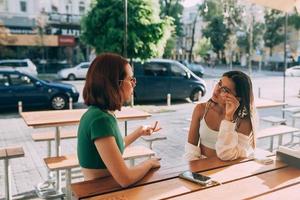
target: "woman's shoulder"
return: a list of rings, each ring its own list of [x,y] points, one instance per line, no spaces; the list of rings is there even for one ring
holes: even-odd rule
[[[244,119],[240,119],[237,131],[242,134],[246,136],[249,136],[251,134],[252,130],[253,130],[252,125],[250,118],[246,118]]]
[[[102,120],[107,121],[113,121],[114,117],[110,114],[107,112],[95,107],[89,107],[87,111],[84,114],[81,119],[81,120],[91,122]]]
[[[203,102],[198,104],[197,104],[194,109],[194,113],[200,118],[204,115],[205,110],[208,105],[209,102]]]

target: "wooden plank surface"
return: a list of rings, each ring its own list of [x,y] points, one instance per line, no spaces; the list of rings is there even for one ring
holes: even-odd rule
[[[26,112],[22,112],[21,115],[25,122],[28,126],[32,126],[37,128],[40,127],[46,127],[66,125],[71,125],[78,124],[82,115],[86,112],[86,109],[75,109],[71,110],[64,110],[44,111]],[[116,111],[115,114],[117,119],[121,121],[128,121],[132,120],[145,119],[151,116],[152,115],[148,113],[134,108],[128,107],[122,107],[121,111]]]
[[[59,170],[63,169],[79,167],[79,162],[76,154],[71,154],[73,155],[67,155],[56,157],[54,157],[44,158],[44,160],[50,170]],[[130,146],[125,148],[123,155],[124,160],[140,158],[144,157],[153,156],[155,155],[155,152],[150,149],[143,146]]]
[[[55,140],[55,133],[53,132],[42,132],[38,133],[33,133],[32,135],[32,139],[37,142],[38,141],[44,141]],[[77,138],[77,131],[75,130],[72,130],[68,131],[61,131],[60,134],[60,139],[66,139]]]
[[[255,99],[255,104],[256,108],[260,109],[261,108],[267,108],[276,107],[286,105],[288,104],[284,102],[281,102],[272,100],[257,98],[259,99]]]
[[[0,159],[2,159],[6,158],[7,155],[6,152],[5,148],[0,148]]]
[[[125,148],[123,153],[123,157],[125,160],[130,159],[143,158],[141,157],[154,156],[155,154],[156,153],[152,150],[143,146],[129,146]]]
[[[182,172],[188,170],[195,172],[202,172],[208,170],[219,168],[251,160],[247,158],[243,159],[239,159],[232,161],[222,161],[216,157],[212,157],[205,159],[192,161],[176,166],[165,168],[162,166],[161,168],[152,170],[140,181],[136,183],[133,187],[170,179],[177,177]],[[72,191],[74,195],[77,199],[80,199],[105,193],[122,190],[119,184],[111,177],[108,177],[99,179],[96,180],[86,181],[75,183],[71,185]],[[257,154],[262,154],[266,156],[271,155],[271,153],[263,150],[257,149]]]
[[[182,179],[177,177],[172,179],[161,181],[154,183],[132,188],[126,189],[119,191],[101,195],[90,198],[90,200],[113,199],[117,199],[122,196],[128,199],[141,199],[145,200],[150,199],[161,199],[183,194],[188,193],[199,190],[206,190],[207,187],[187,181]],[[286,164],[278,161],[270,165],[263,165],[254,161],[248,161],[250,162],[238,163],[238,164],[225,167],[213,170],[209,170],[201,173],[202,174],[210,176],[214,180],[222,184],[236,180],[243,179],[243,178],[281,168],[285,168]],[[204,196],[208,199],[212,199],[208,196]],[[216,188],[220,186],[216,186],[212,188]]]
[[[6,149],[6,153],[8,158],[12,158],[23,157],[24,155],[24,151],[22,147],[20,146],[13,146],[9,147],[4,148]]]
[[[270,136],[285,134],[290,133],[291,133],[295,132],[300,131],[300,129],[288,126],[282,125],[278,125],[280,126],[274,126],[260,130],[259,130],[257,134],[257,138],[271,137]]]
[[[215,187],[204,190],[189,193],[185,195],[181,195],[172,199],[177,200],[175,199],[185,200],[196,199],[202,196],[208,199],[220,200],[229,199],[245,199],[247,198],[252,199],[253,196],[256,196],[264,193],[269,192],[275,191],[281,188],[288,187],[300,182],[300,170],[296,168],[290,167],[284,167],[286,168],[279,169],[264,173],[251,176],[250,177],[235,181]]]
[[[300,196],[300,183],[299,183],[292,186],[283,188],[272,192],[265,193],[256,197],[253,197],[250,199],[255,200],[273,200],[278,199],[278,200],[282,199],[295,200],[299,200]]]

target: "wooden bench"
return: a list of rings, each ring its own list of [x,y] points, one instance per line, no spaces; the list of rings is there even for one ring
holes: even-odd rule
[[[273,145],[274,137],[279,135],[278,146],[282,144],[282,139],[283,135],[288,134],[292,134],[292,138],[294,133],[300,131],[300,129],[283,125],[278,125],[280,126],[275,126],[263,129],[258,131],[257,135],[257,139],[266,138],[270,137],[270,151],[273,151]]]
[[[274,116],[269,116],[265,117],[261,117],[260,119],[263,121],[268,122],[272,124],[272,126],[276,125],[280,125],[281,124],[286,123],[287,120],[286,119]]]
[[[162,140],[166,140],[168,138],[165,136],[160,134],[154,133],[154,134],[147,136],[143,136],[141,137],[144,141],[148,143],[148,147],[151,149],[153,149],[153,142],[156,141]]]
[[[24,157],[24,151],[22,147],[18,146],[14,146],[12,147],[8,147],[0,148],[0,160],[4,160],[4,171],[5,189],[5,199],[11,200],[12,199],[11,188],[11,176],[10,178],[11,173],[11,169],[9,161],[11,159],[20,157]]]
[[[33,141],[38,142],[42,142],[46,141],[47,143],[47,156],[50,157],[51,157],[52,152],[51,149],[51,142],[55,140],[55,133],[53,132],[42,132],[40,133],[32,133],[32,137]],[[77,137],[77,132],[74,130],[65,130],[60,132],[60,138],[61,140],[68,139],[72,139]]]
[[[290,114],[295,114],[300,112],[300,106],[294,106],[296,107],[291,107],[282,109],[282,111],[292,113]]]
[[[290,117],[292,117],[292,123],[293,127],[295,127],[295,123],[296,119],[299,119],[300,117],[300,113],[295,113],[297,114],[294,114]]]
[[[44,160],[47,167],[50,171],[66,170],[65,171],[66,193],[66,197],[67,199],[71,199],[71,192],[70,188],[71,182],[71,169],[74,168],[79,167],[79,162],[76,154],[73,155],[68,155],[56,157],[52,157],[46,158]],[[142,146],[130,146],[126,148],[125,149],[123,155],[124,160],[128,160],[130,161],[130,165],[133,166],[134,164],[134,160],[139,158],[150,157],[155,155],[155,152],[150,149],[147,148]]]

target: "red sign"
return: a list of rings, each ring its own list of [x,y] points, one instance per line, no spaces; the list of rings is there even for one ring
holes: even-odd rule
[[[58,45],[61,46],[74,46],[75,44],[75,37],[73,36],[59,35],[58,38]]]

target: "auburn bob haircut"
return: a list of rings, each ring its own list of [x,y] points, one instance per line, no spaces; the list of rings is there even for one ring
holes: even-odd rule
[[[91,64],[87,72],[85,85],[83,91],[83,97],[85,104],[89,106],[91,105],[99,107],[100,109],[113,111],[116,110],[120,110],[123,103],[119,81],[124,79],[126,77],[125,66],[129,63],[126,59],[119,55],[111,53],[103,53],[95,58]]]

